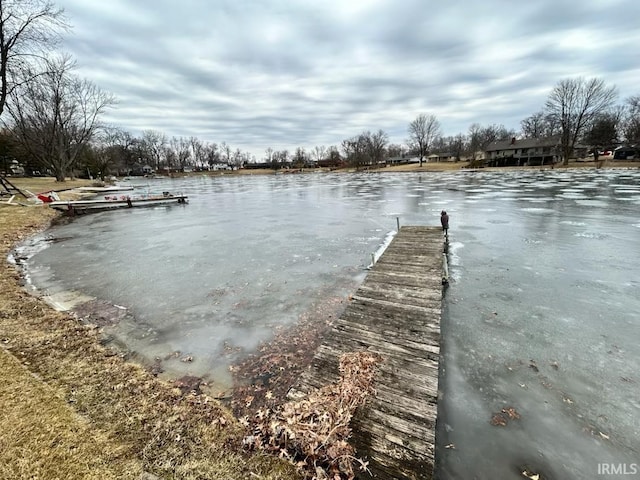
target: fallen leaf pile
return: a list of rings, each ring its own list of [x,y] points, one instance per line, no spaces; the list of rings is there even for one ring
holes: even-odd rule
[[[490,424],[496,426],[506,426],[509,420],[520,419],[520,415],[515,408],[511,407],[505,407],[499,412],[493,415]]]
[[[257,353],[245,357],[243,361],[230,367],[234,380],[231,406],[237,417],[252,416],[260,409],[273,408],[284,401],[289,390],[299,379],[302,373],[311,362],[316,351],[330,327],[332,319],[338,317],[345,307],[344,298],[338,297],[329,297],[319,304],[315,305],[292,326],[276,326],[273,338],[260,346]]]
[[[252,417],[245,416],[241,420],[250,430],[251,434],[246,436],[243,443],[246,449],[255,449],[277,454],[298,466],[307,478],[318,480],[326,477],[335,480],[354,479],[357,470],[363,471],[367,470],[367,463],[355,457],[355,449],[347,442],[351,434],[350,421],[357,408],[365,403],[368,397],[375,394],[374,379],[377,364],[382,359],[379,355],[366,352],[357,352],[342,355],[339,368],[341,378],[338,382],[313,391],[303,400],[291,401],[276,409],[261,409]]]

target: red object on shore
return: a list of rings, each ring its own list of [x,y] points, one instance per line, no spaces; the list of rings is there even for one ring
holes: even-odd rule
[[[41,193],[37,194],[37,198],[41,200],[41,201],[45,203],[49,203],[54,201],[53,197],[47,192],[48,193]]]

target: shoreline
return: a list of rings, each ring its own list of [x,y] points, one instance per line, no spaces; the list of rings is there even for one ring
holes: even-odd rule
[[[80,290],[58,289],[56,282],[52,284],[55,293],[50,292],[46,285],[39,287],[34,284],[27,265],[31,258],[60,239],[46,233],[52,225],[56,223],[55,219],[45,229],[27,238],[9,252],[8,260],[20,274],[23,288],[33,297],[59,312],[68,315],[87,327],[97,331],[101,345],[112,348],[123,358],[136,364],[160,380],[180,389],[187,392],[194,390],[221,401],[226,406],[232,408],[238,418],[254,412],[267,390],[272,390],[273,396],[268,403],[273,407],[286,401],[286,393],[293,384],[296,372],[300,373],[312,361],[309,355],[315,350],[332,318],[337,318],[343,309],[347,297],[339,297],[329,294],[324,301],[314,303],[286,328],[278,326],[272,330],[273,337],[263,342],[252,352],[228,344],[228,352],[238,356],[228,367],[218,366],[205,372],[189,372],[187,366],[198,359],[187,352],[167,351],[160,356],[128,344],[122,334],[113,330],[123,321],[140,327],[139,322],[126,306],[116,304],[111,299],[97,297]],[[242,398],[251,395],[257,398],[252,408],[245,407]],[[306,343],[302,356],[299,350],[288,348],[289,342],[299,345]],[[263,377],[265,371],[271,371],[265,381]]]
[[[26,368],[22,371],[1,369],[7,386],[18,392],[30,392],[29,384],[34,380],[45,389],[44,395],[33,400],[42,405],[50,405],[50,413],[39,415],[27,414],[21,417],[18,437],[7,436],[5,441],[22,446],[18,452],[5,447],[0,455],[0,476],[4,478],[23,478],[29,476],[52,478],[61,474],[67,478],[152,478],[226,475],[230,478],[249,478],[252,472],[260,471],[265,479],[300,478],[292,465],[275,457],[244,453],[241,447],[244,430],[228,410],[206,395],[185,394],[179,389],[154,377],[144,369],[128,361],[117,351],[102,344],[96,328],[82,324],[70,314],[59,312],[25,291],[19,269],[5,260],[0,268],[1,307],[0,324],[1,354],[3,360],[17,361]],[[45,231],[58,215],[45,207],[5,207],[0,210],[0,251],[7,260],[11,251],[28,238]],[[108,439],[109,446],[85,439],[69,453],[68,443],[81,441],[74,423],[85,426],[90,439]],[[4,394],[0,396],[0,407],[9,414],[22,408],[24,401],[14,405]],[[60,419],[72,429],[68,442],[57,442]],[[81,473],[72,473],[73,468],[88,462],[92,464]],[[10,432],[17,426],[0,421],[2,432]],[[30,466],[28,475],[21,473],[25,464]],[[57,392],[54,396],[45,392],[52,388]],[[40,179],[33,191],[45,182]]]
[[[591,160],[570,160],[568,165],[557,164],[552,165],[489,167],[469,168],[467,161],[453,162],[424,162],[421,168],[418,163],[399,165],[375,167],[356,167],[326,168],[322,167],[295,169],[296,168],[275,170],[271,168],[253,169],[244,169],[232,171],[223,171],[175,172],[161,178],[183,178],[204,176],[211,177],[269,175],[327,174],[334,173],[340,174],[345,173],[405,173],[409,172],[420,173],[483,172],[520,171],[518,170],[561,171],[575,169],[598,169],[597,163]],[[640,169],[640,160],[618,160],[606,159],[599,169],[603,170],[612,169]],[[133,178],[147,178],[145,177],[129,177]]]

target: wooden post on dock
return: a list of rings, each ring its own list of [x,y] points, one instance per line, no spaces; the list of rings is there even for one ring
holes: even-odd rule
[[[341,354],[353,351],[372,351],[382,356],[375,382],[377,395],[356,413],[352,426],[354,434],[352,440],[358,456],[367,460],[372,474],[376,479],[431,479],[433,474],[437,406],[443,266],[443,236],[441,227],[403,226],[372,268],[340,318],[336,322],[316,354],[310,369],[303,375],[300,385],[290,394],[294,399],[313,389],[338,380],[338,360]],[[372,478],[366,473],[362,478]]]

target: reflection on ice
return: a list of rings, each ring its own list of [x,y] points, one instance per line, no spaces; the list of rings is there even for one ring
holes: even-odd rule
[[[581,222],[568,220],[563,220],[558,223],[562,224],[576,226],[585,226],[586,224],[585,222]]]
[[[576,203],[579,205],[597,207],[607,207],[609,206],[607,202],[600,200],[576,200]]]
[[[575,233],[574,236],[585,238],[594,239],[599,239],[597,240],[605,239],[609,237],[609,235],[601,233],[583,232],[579,232],[581,233]]]
[[[536,207],[526,207],[521,209],[523,212],[538,213],[545,213],[554,212],[556,211],[550,208]]]

